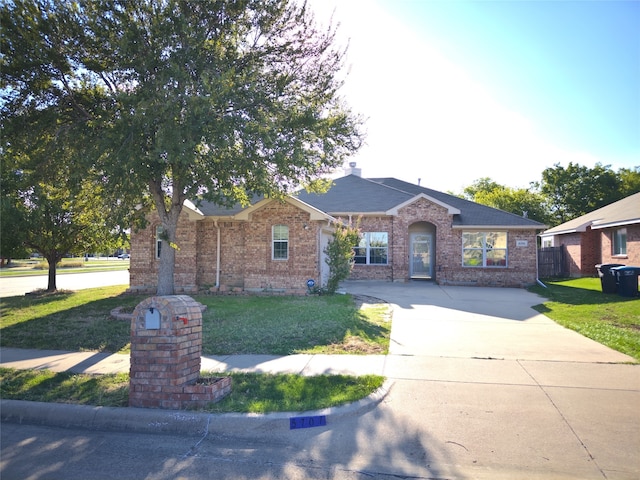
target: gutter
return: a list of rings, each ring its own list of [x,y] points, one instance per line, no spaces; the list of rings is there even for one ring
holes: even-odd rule
[[[220,274],[221,264],[220,257],[221,243],[220,234],[221,230],[218,224],[218,220],[216,218],[214,221],[214,225],[216,228],[216,233],[217,242],[216,249],[216,283],[215,285],[218,289],[220,286]]]

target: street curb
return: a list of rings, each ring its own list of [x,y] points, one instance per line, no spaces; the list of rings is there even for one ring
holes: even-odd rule
[[[139,433],[164,434],[168,433],[195,436],[214,434],[236,437],[248,436],[254,438],[258,435],[268,433],[272,435],[290,430],[289,418],[300,416],[326,415],[327,425],[345,418],[361,415],[373,409],[386,398],[393,385],[393,381],[387,380],[382,386],[366,398],[346,405],[308,412],[284,412],[264,414],[215,414],[177,410],[167,410],[126,407],[107,407],[12,400],[0,400],[0,418],[2,422],[99,431],[113,431]]]

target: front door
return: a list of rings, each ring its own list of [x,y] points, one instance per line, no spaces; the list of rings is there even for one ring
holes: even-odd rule
[[[410,268],[410,274],[411,278],[432,278],[432,241],[433,237],[431,234],[415,233],[410,235],[410,249],[411,253]]]

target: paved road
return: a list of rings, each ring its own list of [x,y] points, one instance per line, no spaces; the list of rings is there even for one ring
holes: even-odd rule
[[[379,369],[395,383],[381,404],[367,413],[343,418],[324,427],[290,431],[284,422],[258,422],[254,428],[221,428],[221,421],[213,414],[205,430],[191,436],[78,430],[8,424],[2,427],[2,478],[136,478],[159,479],[179,478],[340,479],[351,480],[405,478],[428,479],[504,479],[627,480],[640,478],[640,366],[628,364],[631,359],[561,327],[530,308],[542,299],[523,290],[447,287],[424,283],[399,284],[350,282],[346,290],[390,300],[394,308],[391,353],[382,360],[376,356],[371,368]]]
[[[58,289],[75,290],[115,285],[129,285],[129,274],[128,270],[122,270],[120,271],[100,272],[92,273],[62,274],[58,275],[56,281]],[[0,297],[6,297],[22,295],[35,290],[47,288],[48,278],[46,274],[44,275],[17,277],[4,277],[0,278]]]

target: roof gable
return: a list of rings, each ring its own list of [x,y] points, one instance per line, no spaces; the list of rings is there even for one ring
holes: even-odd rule
[[[294,197],[286,197],[281,200],[279,199],[265,198],[238,213],[234,215],[234,219],[239,220],[250,220],[251,214],[259,210],[273,201],[282,201],[294,206],[310,214],[310,221],[323,220],[327,220],[329,221],[334,220],[331,216],[304,202]]]
[[[424,199],[430,202],[438,205],[446,209],[450,215],[458,215],[461,213],[459,209],[445,203],[431,196],[421,193],[385,212],[389,215],[397,215],[400,209],[401,209],[408,205],[412,204],[416,201],[420,199]]]

